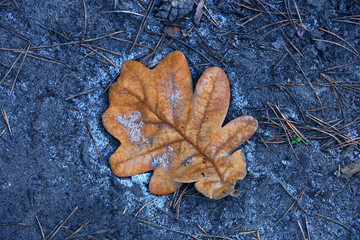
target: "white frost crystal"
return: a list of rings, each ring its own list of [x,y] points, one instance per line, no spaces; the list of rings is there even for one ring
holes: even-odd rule
[[[140,142],[138,141],[146,142],[147,140],[142,134],[141,130],[144,124],[144,123],[141,119],[141,113],[137,111],[132,111],[129,116],[124,116],[121,114],[118,115],[117,120],[120,124],[124,125],[126,129],[127,134],[132,142]]]

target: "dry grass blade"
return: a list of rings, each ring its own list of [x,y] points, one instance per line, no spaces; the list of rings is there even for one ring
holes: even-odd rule
[[[13,91],[16,81],[18,77],[23,64],[26,58],[30,47],[30,43],[28,43],[28,45],[26,49],[25,53],[21,62],[15,78],[14,77],[13,83],[11,87],[11,89],[9,95],[11,95]]]
[[[296,202],[298,206],[302,211],[308,215],[311,215],[303,208],[302,207],[300,204],[299,200],[293,196],[285,186],[280,182],[281,185],[290,197],[292,197],[295,202]]]
[[[353,61],[355,62],[352,62],[344,64],[339,65],[325,69],[322,71],[325,72],[331,70],[332,70],[343,67],[351,65],[355,63],[358,63],[358,61]]]
[[[262,30],[274,25],[279,24],[285,23],[289,22],[289,19],[284,19],[286,20],[281,20],[276,22],[265,25],[249,32],[250,33],[256,32],[260,30]],[[259,16],[260,16],[260,14],[256,15]]]
[[[11,138],[12,136],[12,132],[9,122],[6,112],[4,109],[1,109],[1,113],[6,124],[9,131]],[[3,134],[2,132],[1,136]]]
[[[306,185],[302,191],[298,196],[298,201],[300,202],[302,199],[308,186]],[[293,215],[294,215],[298,208],[298,206],[296,206],[296,208],[294,210]]]
[[[221,239],[232,240],[234,239],[229,237],[216,235],[200,234],[196,233],[194,235],[199,237],[203,237],[215,239]]]
[[[115,141],[114,139],[113,141],[112,141],[109,143],[107,145],[100,153],[97,157],[96,159],[99,159],[108,149]]]
[[[280,222],[289,212],[296,203],[295,201],[294,201],[284,214],[271,226],[274,226]]]
[[[296,10],[296,12],[300,21],[300,23],[302,23],[302,19],[300,14],[299,11],[298,7],[295,0],[293,0],[294,5]]]
[[[197,223],[197,225],[201,231],[205,234],[207,234],[207,232],[203,229],[199,223]]]
[[[330,136],[338,142],[338,144],[333,148],[329,150],[334,150],[336,149],[345,147],[350,145],[354,146],[358,151],[359,149],[360,148],[356,147],[360,142],[359,143],[360,138],[358,138],[354,139],[348,136],[347,137],[346,131],[342,133],[339,129],[341,128],[336,128],[335,126],[339,124],[342,120],[337,123],[333,125],[330,124],[325,122],[320,119],[315,117],[310,114],[307,114],[307,117],[322,127],[323,128],[311,127],[310,128],[310,129],[318,131]],[[346,125],[341,127],[342,128],[348,127],[351,125],[355,124],[358,120],[358,119]]]
[[[5,133],[6,129],[4,128],[0,133],[0,137]]]
[[[115,64],[107,57],[106,56],[95,49],[91,47],[85,47],[87,48],[101,56],[103,58],[104,58],[107,63],[112,66],[115,67],[119,68],[120,67]],[[88,57],[90,54],[87,54]],[[83,46],[82,43],[81,46]]]
[[[289,20],[290,21],[293,28],[296,32],[299,37],[300,35],[300,33],[295,22],[292,18],[290,12],[290,0],[286,0],[288,1],[285,1],[285,5],[287,13],[286,15]]]
[[[3,81],[4,81],[11,71],[16,64],[17,62],[20,58],[23,53],[24,52],[25,52],[28,46],[27,44],[24,49],[20,51],[19,55],[18,56],[13,63],[10,68],[0,82],[0,86],[1,85]],[[8,50],[6,49],[0,49],[3,50]]]
[[[129,40],[125,39],[112,36],[110,36],[111,39],[115,39],[115,40],[124,42],[128,43],[133,44],[133,42]],[[154,49],[148,46],[137,43],[136,42],[136,46],[139,46],[147,49],[154,50]]]
[[[67,216],[69,217],[66,217],[66,219],[60,221],[58,225],[57,225],[46,239],[47,240],[51,240],[58,232],[70,218],[78,208],[79,207],[75,207],[73,211]]]
[[[292,208],[297,202],[296,200],[295,200],[283,215],[271,226],[274,226],[280,222],[289,212]],[[306,185],[305,187],[302,191],[298,196],[299,202],[301,201],[302,197],[304,194],[307,187]],[[297,208],[293,211],[295,212]]]
[[[238,234],[243,235],[244,235],[256,233],[262,230],[257,229],[259,230],[251,230],[243,231]]]
[[[67,101],[73,98],[86,94],[91,92],[97,89],[95,88],[93,88],[82,92],[69,97],[64,100]]]
[[[301,231],[302,235],[304,239],[305,240],[307,240],[305,236],[305,234],[299,220],[297,220],[298,225]]]
[[[352,21],[346,20],[336,20],[334,21],[340,22],[353,24],[360,25],[360,23]]]
[[[176,40],[179,42],[190,48],[192,50],[199,54],[201,56],[210,63],[210,64],[215,65],[211,60],[195,48],[185,42],[181,40]]]
[[[360,55],[356,52],[355,52],[347,47],[338,43],[328,40],[318,39],[311,39],[314,41],[318,41],[323,42],[330,43],[343,48],[347,50],[357,56],[358,56]]]
[[[161,228],[166,230],[189,236],[193,238],[198,239],[194,234],[189,233],[176,230],[163,226],[160,225],[152,222],[150,222],[140,218],[136,218],[138,221],[153,227]]]
[[[77,238],[77,237],[76,235],[87,225],[92,221],[88,220],[82,225],[68,237],[67,236],[66,240],[69,239],[73,238]]]
[[[39,22],[36,21],[35,24],[36,24],[43,28],[52,32],[61,36],[67,40],[69,40],[69,38],[65,35],[64,34],[57,31],[53,29],[47,27]]]
[[[305,223],[306,227],[307,235],[308,240],[311,240],[310,235],[310,233],[307,219],[305,216]]]
[[[0,26],[8,30],[15,35],[23,40],[27,42],[29,41],[29,38],[19,33],[14,29],[0,22]]]
[[[83,38],[85,39],[87,28],[87,14],[85,0],[83,0],[84,15],[84,27]]]
[[[100,153],[99,154],[99,150],[98,148],[94,137],[90,126],[87,119],[86,120],[86,124],[92,140],[94,143],[98,157]]]
[[[79,44],[87,42],[90,42],[98,40],[105,38],[110,37],[117,34],[122,33],[127,31],[122,30],[121,31],[117,31],[106,35],[100,36],[95,38],[87,39],[79,41],[68,42],[64,43],[56,44],[41,46],[35,46],[30,48],[30,50],[37,50],[43,48],[49,48],[61,46],[72,45]]]
[[[41,233],[42,239],[45,239],[45,235],[41,224],[36,214],[35,217],[36,219]]]
[[[322,28],[318,28],[318,29],[330,34],[336,37],[344,42],[349,46],[351,47],[354,52],[358,55],[358,51],[349,43],[345,40],[336,34],[331,32],[327,30]]]
[[[113,51],[110,50],[99,46],[87,44],[82,44],[80,45],[86,48],[93,49],[95,49],[93,48],[97,49],[113,54],[118,56],[122,56],[123,54]]]
[[[69,39],[66,33],[61,26],[58,20],[56,15],[55,14],[53,15],[56,22],[58,26],[62,32],[63,35],[68,41]]]
[[[11,0],[11,1],[17,9],[18,11],[20,8],[17,2],[15,1],[17,0]]]
[[[291,134],[290,130],[286,128],[286,125],[282,122],[284,121],[280,121],[280,125],[284,132],[286,137],[286,139],[294,154],[298,161],[299,160],[300,160],[293,147],[291,143],[290,137],[291,139]],[[276,117],[280,119],[280,115],[284,116],[280,111],[280,110],[276,104],[274,107],[273,107],[271,103],[267,102],[268,105],[273,112],[276,116]],[[279,112],[279,113],[274,109],[276,108]],[[285,123],[286,121],[288,119],[285,119]],[[283,117],[282,120],[284,120]]]
[[[134,218],[137,218],[138,214],[148,205],[155,201],[157,199],[155,198],[150,201],[146,203],[138,210],[134,216]]]
[[[292,54],[290,52],[287,47],[283,44],[283,46],[288,53],[294,61],[299,68],[302,73],[307,81],[309,85],[315,94],[318,101],[319,101],[321,108],[323,108],[322,102],[321,101],[318,95],[311,82],[308,78],[303,70]],[[322,110],[323,115],[325,115],[323,109]]]
[[[197,28],[194,28],[198,34],[198,35],[200,38],[202,42],[199,42],[201,46],[204,50],[206,52],[210,55],[216,59],[218,59],[220,61],[226,66],[224,62],[224,59],[226,63],[227,61],[220,56],[212,50],[208,44],[205,39],[198,30]]]
[[[27,54],[28,58],[29,57],[43,61],[45,61],[61,65],[63,63],[58,62],[54,59],[48,56],[45,56],[31,51],[31,46]],[[0,50],[16,52],[16,53],[20,53],[19,57],[20,56],[26,53],[23,50],[19,49],[18,49],[0,48]]]
[[[343,227],[348,230],[352,233],[354,234],[354,232],[348,227],[342,223],[329,217],[323,215],[319,213],[316,213],[314,214],[323,218],[331,221]]]
[[[137,42],[138,38],[140,35],[143,29],[143,27],[144,27],[148,17],[150,14],[154,5],[155,0],[151,0],[151,2],[150,2],[146,11],[146,13],[143,18],[138,31],[134,41],[130,49],[129,54],[132,51],[135,46]]]
[[[21,223],[1,223],[0,226],[17,226],[15,225],[22,226],[34,226],[34,224],[25,223],[19,222]]]
[[[303,55],[299,50],[292,42],[286,34],[280,27],[276,22],[276,21],[272,15],[267,9],[261,1],[262,0],[256,0],[263,8],[269,15],[273,21],[274,22],[276,23],[277,28],[282,34],[286,39],[288,42],[295,50],[297,52],[303,57],[304,57]]]

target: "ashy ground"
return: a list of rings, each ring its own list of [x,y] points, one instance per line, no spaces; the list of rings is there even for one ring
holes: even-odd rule
[[[345,166],[360,159],[359,143],[360,79],[359,53],[360,49],[360,2],[356,0],[290,0],[268,1],[261,0],[207,1],[200,25],[193,27],[196,4],[186,18],[175,20],[182,29],[184,38],[163,37],[164,23],[157,18],[158,5],[154,6],[149,14],[148,7],[153,1],[118,1],[115,12],[113,0],[40,1],[30,0],[0,0],[0,106],[2,113],[0,120],[0,239],[64,239],[70,236],[79,239],[318,239],[360,239],[360,179],[358,173],[348,179],[342,178],[340,170]],[[108,87],[124,61],[135,59],[152,68],[168,53],[180,49],[188,60],[195,83],[205,69],[212,66],[222,67],[227,74],[231,85],[231,98],[228,121],[245,113],[259,120],[259,131],[242,148],[246,154],[248,175],[236,187],[242,193],[238,198],[228,197],[217,201],[206,199],[189,185],[176,196],[154,196],[148,192],[150,172],[126,178],[117,178],[110,170],[108,159],[120,144],[103,128],[101,116],[108,107]],[[140,33],[144,14],[147,18]],[[137,36],[136,45],[131,49]]]

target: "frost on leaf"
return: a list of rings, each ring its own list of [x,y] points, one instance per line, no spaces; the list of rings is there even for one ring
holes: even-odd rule
[[[190,71],[184,55],[180,51],[175,51],[164,58],[152,71],[137,61],[128,61],[123,63],[120,75],[116,83],[112,84],[109,94],[110,106],[103,115],[103,122],[106,129],[121,142],[120,146],[110,158],[110,163],[113,173],[121,177],[130,176],[153,170],[153,174],[149,186],[151,193],[158,195],[170,194],[180,187],[182,183],[195,182],[195,188],[209,198],[219,199],[228,195],[237,196],[239,192],[233,188],[238,180],[242,180],[246,174],[246,166],[242,152],[236,149],[249,138],[257,130],[257,121],[250,116],[243,116],[235,119],[222,127],[229,106],[230,92],[228,79],[222,69],[215,67],[207,69],[202,75],[194,92]]]

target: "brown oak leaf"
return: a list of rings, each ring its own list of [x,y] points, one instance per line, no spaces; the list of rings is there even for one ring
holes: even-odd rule
[[[108,132],[120,141],[121,145],[109,159],[111,168],[115,175],[122,177],[130,176],[154,170],[149,186],[150,192],[157,195],[164,195],[172,193],[184,183],[195,182],[196,189],[209,198],[218,199],[228,195],[239,196],[239,191],[234,189],[237,180],[242,180],[246,174],[246,166],[242,150],[235,150],[250,137],[254,134],[258,125],[257,121],[251,116],[245,116],[239,117],[222,126],[228,110],[230,95],[229,83],[226,75],[222,69],[215,67],[207,69],[202,75],[198,82],[194,93],[191,75],[185,56],[179,51],[168,54],[152,71],[137,61],[127,61],[122,64],[121,73],[116,83],[112,84],[109,94],[110,106],[103,115],[103,123]]]

